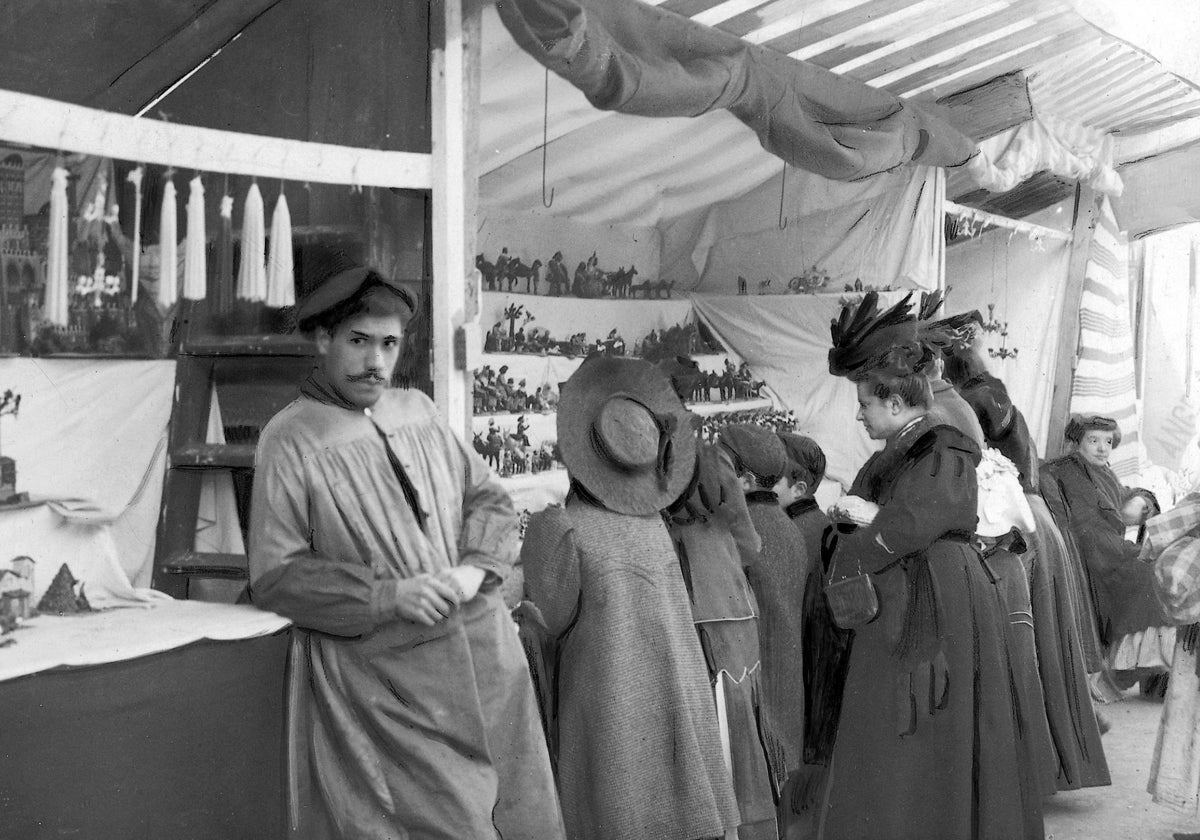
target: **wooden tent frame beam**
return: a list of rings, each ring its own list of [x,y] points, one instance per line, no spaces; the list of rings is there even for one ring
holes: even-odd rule
[[[434,0],[430,3],[432,166],[432,252],[431,349],[433,398],[448,427],[469,441],[472,411],[469,374],[477,362],[468,348],[478,341],[476,322],[480,303],[474,263],[478,201],[478,178],[477,129],[481,63],[482,7],[477,0]]]
[[[1055,368],[1045,454],[1047,460],[1065,454],[1064,432],[1069,419],[1072,388],[1080,350],[1080,312],[1090,251],[1104,196],[1088,186],[1079,183],[1077,187],[1073,219],[1072,240],[1062,311],[1057,351],[1055,355]]]
[[[0,141],[179,168],[316,183],[420,189],[432,189],[432,159],[430,154],[374,150],[219,130],[133,117],[16,92],[0,90]]]

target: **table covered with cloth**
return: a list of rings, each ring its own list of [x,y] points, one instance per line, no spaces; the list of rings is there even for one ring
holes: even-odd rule
[[[0,649],[0,833],[8,840],[59,837],[161,837],[221,840],[280,836],[283,824],[284,684],[288,622],[276,615],[247,606],[164,600],[149,605],[63,616],[37,615],[3,638],[14,640]]]

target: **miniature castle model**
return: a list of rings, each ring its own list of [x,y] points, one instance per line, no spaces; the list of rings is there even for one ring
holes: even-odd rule
[[[10,561],[7,568],[0,568],[0,622],[17,622],[25,620],[33,614],[32,603],[34,580],[35,561],[27,556],[19,556]]]
[[[34,251],[24,213],[24,193],[25,179],[24,164],[20,155],[12,154],[0,161],[0,351],[18,351],[19,333],[29,331],[29,320],[32,307],[37,305],[45,280],[44,258]]]
[[[0,505],[21,502],[27,500],[27,494],[17,493],[16,488],[16,461],[9,457],[0,455]],[[7,416],[17,417],[21,400],[21,396],[9,389],[0,394],[0,418]]]
[[[16,464],[14,459],[6,456],[0,456],[0,504],[6,503],[13,497],[17,495],[16,490]]]

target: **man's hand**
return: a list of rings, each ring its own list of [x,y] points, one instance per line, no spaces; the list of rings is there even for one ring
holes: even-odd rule
[[[428,626],[433,626],[448,616],[453,609],[460,603],[460,598],[454,587],[441,578],[428,574],[421,574],[412,578],[400,581],[397,587],[398,610],[401,617],[407,620]]]
[[[438,578],[456,591],[458,598],[458,603],[465,604],[474,598],[478,592],[486,576],[486,572],[481,568],[470,565],[463,565],[448,570],[440,574]]]

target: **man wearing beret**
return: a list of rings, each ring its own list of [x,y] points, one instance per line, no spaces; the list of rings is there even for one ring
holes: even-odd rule
[[[509,499],[480,458],[451,434],[424,393],[388,387],[413,305],[406,292],[377,273],[334,254],[325,280],[298,308],[299,328],[315,340],[318,364],[297,398],[264,427],[257,450],[249,542],[251,589],[254,603],[292,619],[297,626],[290,655],[289,736],[290,831],[303,838],[561,838],[564,832],[525,657],[497,587],[516,557],[518,521]]]

